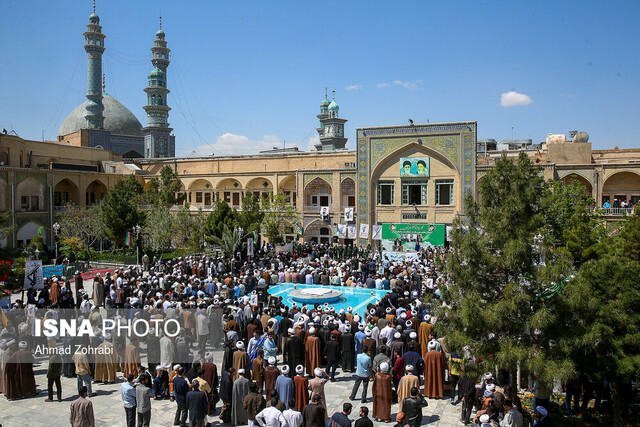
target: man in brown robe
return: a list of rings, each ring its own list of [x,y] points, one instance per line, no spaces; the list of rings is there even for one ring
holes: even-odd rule
[[[315,378],[309,381],[309,390],[311,391],[312,401],[314,396],[318,396],[320,405],[324,410],[325,422],[327,421],[328,417],[326,401],[325,390],[324,388],[326,383],[329,379],[325,372],[319,368],[316,368],[314,372]]]
[[[10,400],[19,399],[36,395],[37,393],[34,373],[33,369],[34,357],[27,349],[27,344],[24,340],[19,343],[19,350],[14,353],[5,360],[5,364],[3,372],[3,388],[5,396]]]
[[[51,285],[50,294],[50,299],[52,303],[53,304],[57,304],[60,297],[60,286],[57,279],[53,279],[53,281]]]
[[[277,380],[279,373],[279,369],[275,366],[276,362],[276,357],[270,357],[267,362],[269,366],[265,366],[263,370],[264,384],[265,392],[267,397],[271,397],[270,396],[271,391],[275,389],[275,384]]]
[[[137,377],[138,375],[138,367],[141,366],[141,362],[139,350],[137,346],[131,343],[126,346],[125,352],[124,369],[124,377],[126,378],[130,373]]]
[[[238,379],[238,372],[241,368],[246,371],[249,369],[249,357],[246,351],[244,351],[244,341],[239,341],[235,344],[238,350],[234,352],[233,357],[232,366],[236,371],[234,374],[234,381]]]
[[[295,407],[296,411],[301,412],[305,405],[307,405],[309,401],[309,381],[304,375],[304,368],[302,365],[299,365],[295,368],[296,372],[296,376],[293,378],[294,382],[294,387]]]
[[[445,366],[444,357],[440,351],[435,350],[435,343],[428,345],[429,350],[424,359],[425,364],[424,369],[425,382],[424,393],[425,396],[431,398],[443,398],[444,394],[444,372]]]
[[[365,336],[367,337],[363,339],[362,344],[362,349],[366,346],[369,351],[369,355],[373,358],[376,354],[376,340],[372,338],[372,332],[368,327],[365,331]]]
[[[417,376],[413,375],[414,368],[412,365],[408,365],[405,367],[406,373],[401,379],[398,385],[398,391],[397,389],[399,407],[398,411],[402,413],[402,403],[404,399],[411,396],[410,390],[414,387],[419,388],[420,382]]]
[[[118,359],[113,344],[110,342],[111,338],[111,334],[107,332],[104,335],[105,341],[98,346],[95,357],[95,368],[94,381],[97,382],[113,383],[116,378],[116,373],[118,366]]]
[[[429,314],[425,314],[424,320],[420,325],[418,331],[418,341],[422,350],[421,356],[426,360],[427,347],[429,340],[429,334],[433,331],[434,327],[430,322],[431,318]]]
[[[217,366],[213,362],[213,353],[209,352],[205,354],[205,363],[203,363],[202,368],[204,370],[203,379],[210,385],[211,389],[216,389],[217,391],[218,385],[218,380],[219,380],[217,372]]]
[[[315,328],[311,327],[309,330],[309,336],[307,339],[305,346],[305,362],[307,375],[313,376],[315,368],[319,367],[321,359],[320,348],[320,342],[319,338],[315,336]]]
[[[376,421],[380,421],[389,422],[391,418],[392,390],[392,379],[388,372],[389,370],[389,365],[386,361],[380,364],[380,372],[376,373],[373,382],[373,416]]]
[[[80,396],[70,404],[70,423],[72,427],[95,427],[95,420],[92,403],[90,400],[86,399],[88,390],[86,386],[82,386],[79,392]]]
[[[263,350],[258,350],[258,356],[254,358],[252,363],[251,378],[257,385],[258,393],[262,394],[263,385],[264,381],[263,374],[263,362],[264,354]]]

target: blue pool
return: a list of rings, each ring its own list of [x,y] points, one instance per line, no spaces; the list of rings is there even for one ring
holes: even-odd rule
[[[385,290],[381,290],[362,288],[334,286],[311,285],[305,284],[282,283],[268,287],[268,294],[280,297],[282,297],[285,304],[291,307],[294,301],[289,294],[296,285],[297,289],[312,288],[324,288],[337,290],[343,293],[338,302],[332,303],[329,305],[335,308],[336,312],[343,308],[346,310],[349,306],[353,307],[353,312],[363,315],[369,303],[377,303],[386,294],[391,291]],[[302,305],[300,302],[297,302],[298,307]],[[306,304],[311,307],[314,304]]]

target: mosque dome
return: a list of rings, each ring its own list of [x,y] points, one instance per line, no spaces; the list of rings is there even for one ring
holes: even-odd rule
[[[155,68],[148,74],[148,78],[155,78],[162,77],[164,76],[164,72],[161,70],[157,68]]]
[[[103,93],[104,117],[104,129],[116,135],[142,136],[142,125],[133,113],[117,100],[107,93]],[[84,116],[85,112],[85,104],[89,101],[86,101],[77,107],[68,115],[59,128],[59,135],[64,135],[69,134],[81,129],[87,129],[87,121]]]
[[[156,33],[156,37],[162,39],[164,39],[165,35],[164,31],[161,29],[159,29]]]
[[[573,140],[574,143],[585,143],[589,141],[589,135],[587,132],[583,131],[581,131],[576,134]]]
[[[95,23],[99,23],[100,22],[100,18],[95,12],[91,14],[89,18],[90,22],[94,22],[95,20]]]
[[[326,98],[322,100],[320,104],[321,107],[326,107],[330,105],[330,101]]]
[[[339,109],[339,107],[337,103],[336,103],[334,99],[330,104],[328,108],[331,111],[338,111]]]

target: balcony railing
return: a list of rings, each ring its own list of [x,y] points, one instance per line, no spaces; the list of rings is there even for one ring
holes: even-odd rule
[[[402,213],[402,219],[405,220],[427,220],[428,218],[428,214],[426,213]]]
[[[631,215],[634,213],[634,208],[604,208],[604,215],[618,216]]]

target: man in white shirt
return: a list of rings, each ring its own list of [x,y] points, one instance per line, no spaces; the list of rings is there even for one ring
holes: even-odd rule
[[[379,337],[380,342],[388,347],[390,346],[395,332],[395,328],[392,327],[392,323],[388,322],[386,326],[381,330]]]
[[[503,407],[505,412],[503,420],[499,423],[501,427],[523,427],[523,416],[518,410],[514,408],[513,404],[510,399],[506,399],[503,403]]]
[[[291,398],[289,401],[289,408],[291,409],[286,409],[282,414],[285,419],[287,423],[288,427],[300,427],[303,421],[303,417],[301,413],[295,410],[295,399]]]
[[[273,406],[269,406],[264,409],[259,413],[255,416],[255,422],[258,426],[263,427],[288,427],[287,422],[283,415],[283,413]]]

